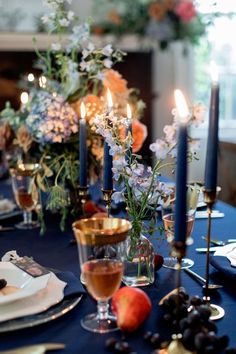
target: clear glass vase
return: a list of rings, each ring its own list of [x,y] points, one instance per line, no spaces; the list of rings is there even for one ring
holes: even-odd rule
[[[153,283],[155,279],[154,266],[154,255],[155,257],[154,249],[152,244],[147,237],[141,234],[137,239],[133,240],[129,237],[127,239],[121,250],[123,256],[124,266],[124,272],[122,280],[125,285],[133,287],[147,286]]]

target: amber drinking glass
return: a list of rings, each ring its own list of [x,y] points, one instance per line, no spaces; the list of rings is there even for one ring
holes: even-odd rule
[[[15,199],[18,206],[23,212],[23,221],[15,225],[18,229],[33,229],[39,227],[39,223],[32,220],[32,211],[36,209],[39,199],[39,193],[35,183],[35,174],[39,166],[38,164],[20,164],[10,170],[11,174],[12,186]]]
[[[131,226],[130,222],[124,219],[114,218],[91,218],[89,219],[82,219],[73,223],[73,229],[77,242],[82,278],[90,294],[97,302],[97,313],[90,314],[81,320],[81,324],[83,328],[93,332],[104,333],[117,330],[116,318],[113,314],[109,313],[109,300],[120,286],[124,268],[120,250],[127,236],[129,230]]]

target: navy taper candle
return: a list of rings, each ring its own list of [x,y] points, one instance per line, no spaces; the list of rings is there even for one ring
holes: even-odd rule
[[[80,121],[79,140],[79,158],[80,162],[79,179],[79,183],[81,187],[86,187],[87,185],[87,141],[86,143],[87,137],[87,130],[85,116],[86,114],[84,105],[83,107],[81,103],[81,117]]]
[[[216,191],[217,181],[217,176],[218,154],[218,136],[219,114],[219,85],[217,81],[213,81],[211,88],[211,99],[210,103],[209,122],[208,134],[207,149],[206,155],[205,174],[205,189],[207,190]]]
[[[110,154],[110,148],[107,142],[105,140],[104,145],[104,161],[103,172],[104,170],[103,177],[103,189],[106,190],[112,190],[113,188],[113,171],[112,173],[113,160],[112,156]]]
[[[187,128],[186,124],[182,123],[179,125],[178,138],[177,154],[176,177],[176,191],[175,214],[175,223],[174,238],[176,242],[182,241],[181,242],[185,243],[186,239],[186,219],[187,209],[186,194],[187,172]]]

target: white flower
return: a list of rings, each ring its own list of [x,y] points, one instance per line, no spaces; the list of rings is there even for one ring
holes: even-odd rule
[[[96,76],[98,80],[103,81],[104,81],[105,75],[105,73],[101,71],[98,71],[97,75]]]
[[[205,118],[206,108],[205,106],[201,104],[198,104],[193,107],[193,114],[194,122],[197,124],[201,124],[203,123]]]
[[[110,59],[107,59],[103,60],[103,65],[107,68],[111,68],[113,64],[113,63]]]
[[[112,46],[113,45],[109,44],[105,46],[102,50],[102,54],[105,56],[110,56],[111,55],[113,51]]]
[[[58,21],[61,26],[64,27],[68,27],[70,22],[65,18],[61,19],[58,20],[60,21]]]
[[[42,22],[45,24],[49,22],[50,20],[49,16],[47,15],[45,15],[41,17]]]
[[[51,46],[52,50],[55,51],[60,51],[62,47],[60,43],[52,43]]]
[[[175,125],[166,125],[163,130],[166,136],[166,140],[167,142],[171,142],[173,141],[176,134],[176,130]]]
[[[150,145],[150,150],[155,153],[156,157],[159,161],[160,158],[162,160],[166,158],[168,154],[169,150],[169,148],[166,142],[160,139],[157,139],[155,142]]]
[[[112,196],[112,200],[117,204],[125,201],[124,194],[124,192],[122,191],[118,192],[114,192]]]
[[[73,20],[74,16],[75,15],[73,11],[68,11],[67,15],[67,19],[70,21]]]
[[[196,153],[196,151],[200,149],[200,140],[198,139],[194,139],[190,141],[189,144],[189,149],[191,153]]]

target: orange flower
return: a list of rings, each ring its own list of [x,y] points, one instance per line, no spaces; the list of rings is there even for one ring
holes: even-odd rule
[[[149,6],[148,12],[150,17],[155,20],[157,21],[161,21],[164,17],[166,13],[166,9],[167,10],[164,3],[152,2]]]
[[[136,153],[141,149],[144,142],[147,136],[147,129],[146,125],[145,125],[136,119],[133,119],[132,122],[132,136],[133,140],[132,149],[133,153]],[[120,138],[123,139],[125,138],[125,128],[123,127],[121,127],[120,132]]]
[[[92,28],[92,33],[94,33],[96,35],[102,35],[104,33],[104,29],[100,26],[98,25],[94,25]]]
[[[134,119],[132,122],[132,132],[133,140],[132,151],[135,153],[139,151],[141,149],[144,142],[147,136],[147,129],[146,125],[145,125],[137,120],[138,119]]]
[[[17,131],[16,136],[18,145],[22,148],[25,153],[28,151],[31,146],[32,142],[33,141],[31,136],[28,130],[25,126],[21,126]]]
[[[116,25],[118,25],[118,26],[122,24],[122,20],[120,16],[116,10],[113,10],[109,12],[108,15],[108,19],[113,23]]]
[[[4,150],[8,148],[11,144],[13,139],[13,133],[11,128],[9,124],[5,122],[0,127],[0,150]]]
[[[164,3],[164,5],[167,11],[170,11],[174,9],[175,5],[175,0],[165,0]]]
[[[103,84],[107,90],[108,87],[110,89],[112,93],[116,94],[116,93],[128,95],[127,81],[124,79],[123,78],[120,73],[112,69],[108,69],[103,71],[104,75]]]
[[[82,101],[84,102],[86,109],[86,119],[89,124],[93,124],[93,120],[96,114],[101,114],[103,111],[103,104],[99,97],[95,95],[89,94],[76,102],[72,104],[72,106],[79,117],[80,117],[80,106]]]

